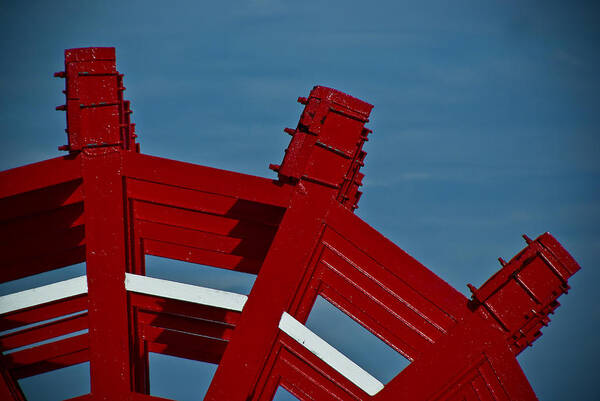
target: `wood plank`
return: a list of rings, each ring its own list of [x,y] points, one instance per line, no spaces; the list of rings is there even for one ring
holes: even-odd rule
[[[0,172],[0,199],[9,197],[23,193],[38,190],[45,187],[53,186],[80,178],[81,174],[80,164],[78,157],[68,156],[63,156],[23,166],[3,171]]]
[[[242,256],[204,250],[165,242],[150,240],[144,240],[143,242],[145,253],[151,255],[179,260],[197,264],[222,268],[253,274],[258,274],[262,264],[262,260],[246,258]]]
[[[129,198],[159,204],[239,219],[251,221],[267,225],[277,226],[281,220],[282,216],[286,209],[263,203],[255,202],[215,193],[201,191],[169,185],[131,179],[127,179],[127,194]]]
[[[159,183],[167,183],[175,186],[219,194],[232,197],[280,207],[287,207],[291,193],[290,186],[281,185],[278,181],[234,172],[217,169],[153,156],[127,152],[124,161],[124,176]]]
[[[82,201],[83,197],[81,186],[81,180],[73,180],[68,182],[46,187],[23,193],[19,193],[9,197],[0,198],[0,221],[14,219],[23,216],[27,216],[56,209]]]

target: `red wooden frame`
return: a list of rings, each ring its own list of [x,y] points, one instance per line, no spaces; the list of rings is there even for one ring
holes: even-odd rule
[[[365,154],[362,148],[370,131],[364,127],[373,106],[333,89],[316,86],[307,98],[298,99],[305,107],[296,129],[285,129],[292,137],[282,164],[269,166],[278,173],[277,181],[140,154],[128,102],[123,99],[123,78],[116,69],[114,48],[84,48],[65,51],[65,71],[55,75],[66,79],[66,104],[56,109],[67,111],[67,143],[64,156],[0,173],[0,214],[1,282],[5,282],[86,261],[87,293],[30,305],[17,294],[1,298],[7,309],[0,317],[0,330],[17,330],[0,335],[2,352],[85,329],[89,332],[4,355],[0,359],[0,399],[24,400],[16,380],[89,360],[92,392],[72,400],[160,400],[149,395],[148,351],[219,364],[204,400],[219,401],[271,400],[280,385],[302,400],[533,400],[537,399],[514,357],[537,338],[558,304],[556,299],[568,290],[568,280],[580,267],[550,234],[543,234],[534,241],[526,238],[527,246],[479,289],[473,288],[470,301],[352,213],[358,204]],[[318,294],[322,296],[412,362],[388,384],[370,393],[325,356],[299,341],[297,335],[281,325],[284,312],[303,325]],[[258,276],[243,309],[221,307],[127,288],[126,274],[144,275],[146,254],[250,273]],[[58,318],[31,328],[21,327]]]

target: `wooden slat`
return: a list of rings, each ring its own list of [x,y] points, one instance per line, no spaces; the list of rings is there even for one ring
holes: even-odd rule
[[[192,318],[184,316],[146,311],[140,311],[138,314],[138,321],[146,325],[199,335],[207,336],[217,338],[224,340],[229,340],[235,327],[232,325],[201,319]]]
[[[89,351],[88,348],[55,357],[48,360],[14,369],[11,373],[15,379],[20,379],[45,373],[55,370],[75,365],[89,361]]]
[[[262,260],[251,259],[236,255],[210,251],[164,242],[152,240],[144,240],[144,249],[146,254],[168,258],[204,265],[218,267],[238,271],[254,274],[258,274],[262,264]]]
[[[443,315],[445,320],[454,322],[461,318],[467,311],[464,307],[467,300],[464,296],[400,248],[355,215],[340,205],[334,205],[328,218],[329,227],[335,232],[340,240],[334,247],[341,248],[344,243],[350,245],[342,249],[342,255],[354,248],[353,254],[363,254],[362,258],[374,261],[373,266],[377,266],[377,270],[385,269],[388,273],[393,275],[416,291]],[[347,256],[351,259],[355,257]]]
[[[15,237],[1,244],[0,245],[0,252],[3,256],[0,265],[0,270],[9,265],[17,264],[21,261],[25,261],[33,259],[41,258],[46,254],[53,254],[67,250],[83,246],[85,243],[85,232],[83,224],[67,230],[58,232],[46,232],[42,231],[38,232],[34,231],[27,237]]]
[[[0,221],[2,221],[57,209],[68,205],[82,201],[81,180],[74,180],[68,182],[23,193],[18,194],[0,199]]]
[[[265,225],[247,220],[243,220],[185,209],[156,204],[140,201],[135,201],[133,205],[134,216],[136,219],[159,223],[202,231],[238,238],[256,237],[263,238],[272,238],[276,231],[276,227]]]
[[[167,205],[180,208],[223,216],[251,221],[267,225],[277,226],[281,220],[282,216],[286,209],[270,205],[241,199],[216,193],[206,192],[151,182],[129,179],[127,183],[127,193],[130,198],[158,204]]]
[[[215,308],[207,306],[169,299],[143,294],[129,292],[128,295],[130,304],[134,307],[138,308],[144,311],[161,312],[217,322],[226,324],[231,326],[235,326],[239,320],[241,313],[229,310]]]
[[[86,247],[83,245],[78,247],[62,250],[58,252],[29,256],[24,255],[21,260],[15,260],[11,263],[4,263],[0,264],[2,272],[0,275],[0,282],[5,282],[68,266],[79,263],[84,262],[86,258]]]
[[[220,194],[228,196],[281,207],[287,207],[291,192],[290,186],[280,185],[277,181],[249,175],[202,166],[156,157],[135,153],[127,152],[124,161],[124,176],[142,180],[169,184],[181,187]]]
[[[46,235],[67,230],[83,224],[84,222],[83,207],[83,203],[79,202],[58,209],[19,218],[0,223],[0,243],[5,243],[27,237],[28,240],[32,240],[31,235],[38,235],[38,238],[43,237],[42,233],[47,233]]]
[[[31,344],[74,332],[87,328],[87,312],[79,315],[69,317],[12,333],[0,336],[0,348],[4,351],[26,346]]]
[[[59,157],[0,172],[0,199],[50,186],[57,185],[69,181],[75,180],[81,177],[80,161],[77,157],[66,156],[64,157]]]
[[[49,343],[41,345],[5,355],[7,365],[14,377],[18,379],[83,362],[87,360],[88,334],[86,333]]]
[[[137,223],[138,234],[141,238],[181,245],[214,252],[236,255],[252,259],[263,260],[271,243],[272,238],[251,237],[242,239],[201,231],[144,221],[141,221]]]
[[[381,305],[373,302],[372,298],[368,295],[340,280],[336,282],[330,282],[331,286],[322,283],[320,294],[328,301],[353,318],[368,330],[409,359],[413,360],[419,356],[421,350],[430,345],[426,340],[404,321]],[[388,324],[392,321],[393,325]]]
[[[148,326],[142,326],[140,331],[143,340],[148,342],[148,348],[149,352],[155,352],[183,358],[213,363],[219,363],[222,355],[228,343],[218,339],[194,335]]]
[[[26,310],[18,311],[0,316],[0,331],[11,330],[23,326],[39,322],[74,313],[86,310],[88,306],[87,301],[87,294],[75,297],[61,300]]]
[[[434,342],[452,326],[454,322],[433,305],[423,298],[420,294],[392,275],[379,272],[375,269],[364,265],[359,266],[327,249],[324,253],[323,262],[331,273],[325,275],[324,280],[339,292],[345,294],[349,298],[356,298],[355,304],[374,305],[375,309],[369,310],[373,318],[376,314],[384,327],[388,327],[393,330],[400,329],[398,333],[402,338],[412,339],[411,344],[418,349]],[[412,334],[406,333],[402,328],[410,328]],[[357,300],[364,299],[363,303]]]
[[[302,385],[299,387],[307,390],[314,386],[321,392],[326,389],[324,393],[328,395],[332,393],[342,400],[359,400],[368,398],[367,394],[339,372],[325,362],[320,359],[300,344],[283,332],[279,336],[279,342],[283,346],[280,352],[280,360],[278,364],[282,363],[293,369],[293,372],[285,369],[285,380],[295,384],[307,380],[306,384],[312,383],[308,386]]]

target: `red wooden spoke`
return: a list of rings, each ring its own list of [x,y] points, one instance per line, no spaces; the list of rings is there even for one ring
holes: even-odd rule
[[[123,285],[125,277],[126,261],[122,180],[119,174],[121,162],[120,153],[102,148],[94,148],[83,154],[84,188],[86,199],[84,206],[86,217],[86,260],[88,284],[91,389],[92,393],[107,396],[130,391],[130,372],[127,303],[126,292]],[[118,396],[114,399],[124,398]]]

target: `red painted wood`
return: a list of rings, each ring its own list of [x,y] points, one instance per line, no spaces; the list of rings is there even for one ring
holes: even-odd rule
[[[71,157],[59,157],[7,170],[0,172],[0,199],[4,202],[6,198],[11,199],[12,196],[20,195],[32,191],[41,190],[81,178],[81,171],[79,168],[79,162],[76,156]],[[44,201],[39,203],[45,203],[50,200],[42,198]]]
[[[173,401],[170,399],[164,398],[133,392],[128,395],[127,401]],[[91,394],[86,394],[78,397],[70,398],[64,401],[93,401],[98,399],[98,397],[95,397]]]
[[[158,183],[230,197],[264,204],[263,208],[268,209],[268,205],[286,207],[291,193],[289,188],[282,188],[276,181],[254,176],[207,167],[151,156],[131,153],[125,156],[124,172],[126,176],[140,180]]]
[[[148,394],[150,390],[149,352],[148,343],[142,339],[141,325],[138,320],[138,309],[131,307],[129,315],[130,319],[130,347],[131,367],[130,371],[133,388],[132,391]]]
[[[149,351],[219,364],[205,399],[213,401],[271,400],[280,385],[302,400],[493,400],[497,401],[537,399],[514,357],[538,338],[558,304],[557,298],[568,290],[568,280],[580,266],[549,233],[540,236],[512,259],[468,299],[351,212],[358,207],[365,155],[364,144],[370,131],[365,127],[372,105],[333,89],[316,86],[307,98],[298,99],[305,106],[296,129],[285,129],[292,137],[281,165],[270,165],[279,175],[273,180],[140,154],[129,104],[123,97],[123,76],[117,73],[113,48],[84,48],[65,51],[65,71],[55,75],[66,78],[66,118],[69,155],[0,173],[0,283],[86,261],[89,294],[0,315],[0,330],[9,330],[63,316],[63,318],[0,336],[1,350],[13,349],[89,327],[89,333],[10,353],[0,359],[0,399],[23,400],[16,380],[85,361],[90,361],[91,393],[72,400],[161,400],[149,395]],[[277,327],[284,310],[301,322],[305,322],[318,295],[323,297],[412,362],[375,396],[370,396]],[[145,275],[145,255],[152,255],[259,275],[242,313],[125,291],[125,272]],[[88,311],[77,316],[64,318],[68,313]]]
[[[147,295],[134,293],[128,293],[131,305],[144,311],[161,312],[169,314],[176,314],[192,318],[207,320],[219,323],[223,323],[229,325],[235,325],[239,322],[240,316],[240,312],[214,308],[205,305],[193,304],[186,302]]]
[[[244,238],[215,234],[208,232],[178,227],[171,225],[145,221],[138,222],[137,228],[142,239],[148,239],[156,241],[172,243],[203,250],[240,256],[245,258],[263,260],[271,243],[271,238],[266,238],[258,236],[252,236]]]
[[[132,401],[170,401],[170,399],[143,394],[137,393],[131,393],[130,396],[129,400]]]
[[[145,394],[135,393],[133,392],[128,395],[128,401],[172,401],[169,399],[160,397],[152,396]],[[91,394],[87,394],[73,398],[64,401],[92,401],[98,399]]]
[[[64,339],[15,352],[5,355],[7,366],[14,378],[19,379],[61,368],[69,366],[89,360],[88,345],[88,333]]]
[[[80,202],[46,212],[38,213],[20,218],[13,219],[2,224],[3,229],[0,232],[0,241],[4,244],[10,241],[25,241],[30,239],[32,235],[36,235],[36,240],[43,241],[43,235],[48,236],[55,232],[59,232],[76,227],[84,223],[83,210],[83,203]]]
[[[70,398],[64,401],[91,401],[94,399],[92,395],[90,394],[87,394],[79,396],[72,398]]]
[[[82,349],[80,350],[63,354],[52,358],[12,370],[11,374],[16,380],[45,373],[75,365],[87,362],[89,361],[89,349]]]
[[[17,382],[13,378],[8,371],[3,360],[3,357],[0,357],[0,399],[5,400],[21,401],[25,401],[25,397],[20,388]]]
[[[269,370],[270,374],[264,385],[260,381],[257,387],[261,389],[255,393],[252,400],[271,401],[278,387],[282,387],[301,400],[321,400],[325,401],[334,400],[355,400],[359,399],[357,394],[363,394],[360,390],[356,390],[353,384],[349,383],[336,372],[310,354],[305,352],[293,344],[293,339],[288,343],[293,347],[298,349],[298,354],[282,345],[278,357],[273,363]],[[353,391],[349,391],[339,384],[348,384]],[[323,371],[331,374],[326,376],[320,375]]]
[[[0,268],[3,272],[0,282],[6,282],[64,267],[79,263],[84,262],[86,250],[84,245],[48,253],[30,255],[26,255],[19,260],[8,261],[0,264]]]
[[[133,202],[134,217],[139,220],[171,225],[184,228],[213,233],[215,234],[237,238],[245,238],[254,237],[261,240],[266,240],[273,237],[276,231],[276,226],[262,224],[244,219],[239,219],[184,209],[164,206],[146,202]]]
[[[323,228],[323,219],[327,212],[329,204],[333,199],[332,191],[308,182],[304,193],[299,191],[292,198],[290,206],[284,217],[247,302],[235,334],[226,350],[204,400],[220,400],[225,399],[242,400],[250,394],[273,345],[278,332],[277,328],[282,312],[288,309],[295,291],[302,279],[306,264],[310,262],[311,255]],[[235,376],[236,386],[226,386]],[[281,273],[285,267],[285,274]]]
[[[88,317],[86,313],[65,318],[12,333],[0,336],[0,348],[5,351],[29,345],[38,342],[86,329],[87,327]]]
[[[147,342],[149,351],[184,358],[211,363],[219,364],[228,342],[213,338],[193,335],[176,331],[149,326],[144,326],[141,330],[142,339]]]
[[[33,215],[42,212],[50,211],[82,201],[81,180],[72,180],[62,183],[26,192],[3,198],[0,201],[0,221],[14,219],[20,217]]]
[[[459,318],[465,314],[464,306],[466,300],[464,296],[384,236],[355,215],[340,207],[334,207],[331,211],[328,221],[333,231],[337,231],[349,242],[360,249],[365,256],[376,261],[380,265],[404,282],[415,291],[419,292],[423,297],[444,315],[453,320]]]
[[[143,240],[143,246],[146,254],[174,259],[189,262],[243,272],[254,274],[258,274],[262,264],[262,260],[243,257],[243,256],[189,247],[171,243],[151,240]]]
[[[173,330],[225,340],[229,340],[233,333],[235,326],[216,321],[193,318],[186,316],[177,315],[144,311],[138,312],[138,322],[145,325]]]
[[[91,393],[108,397],[130,391],[131,387],[130,379],[129,342],[126,292],[124,286],[126,263],[124,229],[125,225],[123,183],[121,175],[121,155],[114,147],[85,149],[82,155],[82,167],[84,182],[84,208],[86,216],[86,233],[87,250],[86,259],[88,286],[90,349]]]
[[[285,210],[280,207],[238,198],[225,194],[213,193],[195,189],[191,189],[137,180],[127,180],[128,194],[130,198],[166,205],[223,216],[231,218],[248,220],[267,225],[277,226]],[[153,164],[147,167],[152,168]],[[157,160],[153,157],[152,161]]]
[[[87,295],[79,295],[81,296],[72,297],[50,303],[40,305],[34,308],[30,308],[9,313],[0,316],[0,331],[10,330],[27,325],[36,323],[66,315],[87,310],[88,306],[87,299]]]
[[[368,397],[367,394],[339,373],[313,354],[308,351],[294,340],[283,333],[279,339],[279,343],[282,348],[280,360],[298,373],[290,377],[284,376],[285,380],[299,388],[304,389],[301,380],[308,380],[312,383],[312,387],[320,387],[328,390],[321,397],[332,400],[338,398],[344,400],[354,400]]]
[[[0,245],[0,253],[4,255],[9,255],[4,260],[5,265],[17,265],[21,261],[31,259],[41,259],[44,255],[53,254],[62,251],[85,246],[85,234],[83,224],[63,231],[31,233],[28,238],[16,237]]]

